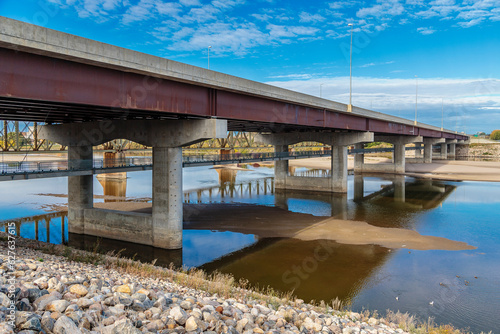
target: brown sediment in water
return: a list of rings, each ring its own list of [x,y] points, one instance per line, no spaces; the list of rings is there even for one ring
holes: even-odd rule
[[[262,238],[293,238],[306,241],[317,240],[331,240],[342,244],[361,245],[374,244],[389,248],[402,248],[418,250],[471,250],[477,248],[464,242],[451,240],[446,238],[421,235],[417,231],[401,228],[376,227],[365,222],[313,216],[306,214],[291,212],[275,207],[241,204],[190,204],[184,206],[184,229],[227,231],[256,235]],[[151,203],[115,202],[111,203],[95,203],[95,207],[114,210],[152,213]]]

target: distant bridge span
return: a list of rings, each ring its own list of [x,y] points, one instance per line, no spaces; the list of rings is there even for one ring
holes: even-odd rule
[[[0,26],[4,29],[0,33],[0,119],[60,123],[92,121],[108,119],[126,119],[219,118],[228,120],[228,130],[247,131],[344,130],[404,135],[419,135],[427,137],[466,140],[466,136],[421,123],[415,124],[411,121],[356,107],[351,112],[347,112],[347,105],[284,89],[149,55],[5,18],[0,16]]]

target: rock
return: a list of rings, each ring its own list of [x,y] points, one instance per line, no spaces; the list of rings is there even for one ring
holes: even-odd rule
[[[41,321],[41,325],[42,329],[46,332],[53,332],[53,331],[55,324],[56,321],[50,317],[43,317]]]
[[[116,289],[116,292],[125,293],[129,295],[130,295],[132,291],[130,287],[128,286],[130,285],[125,284],[120,286],[119,285]]]
[[[187,319],[187,313],[182,309],[178,306],[176,306],[170,310],[170,316],[172,316],[177,323],[183,326],[186,323]]]
[[[198,325],[195,319],[197,319],[196,318],[192,316],[187,319],[185,326],[186,331],[191,332],[189,331],[194,331],[198,329]]]
[[[38,332],[42,330],[40,319],[36,316],[32,316],[34,317],[31,317],[19,327],[22,330],[27,330],[38,331]]]
[[[11,301],[5,293],[0,292],[0,305],[7,308],[11,305]]]
[[[249,310],[247,306],[243,304],[239,303],[235,303],[234,306],[240,310],[245,313],[249,312]]]
[[[70,304],[71,303],[65,300],[54,300],[46,305],[45,310],[53,312],[57,311],[58,312],[63,313]]]
[[[133,323],[128,319],[121,319],[113,324],[112,334],[141,334],[141,331],[135,327]]]
[[[32,303],[41,296],[41,291],[37,288],[29,288],[28,291],[28,298],[30,302],[31,303]]]
[[[217,312],[221,314],[222,314],[224,310],[222,306],[218,306],[216,309]]]
[[[191,310],[193,308],[193,304],[189,301],[185,300],[180,303],[180,307],[185,310]]]
[[[52,302],[52,301],[59,300],[62,298],[61,294],[57,292],[51,292],[53,293],[43,295],[35,300],[33,304],[36,310],[40,310],[41,311],[45,309],[46,305]]]
[[[69,289],[69,292],[73,293],[81,297],[87,295],[88,291],[88,290],[84,285],[80,284],[73,284],[75,285],[71,285]]]
[[[94,303],[91,299],[85,298],[81,298],[77,300],[77,304],[81,309],[87,308]]]
[[[24,299],[19,301],[14,305],[16,305],[16,309],[19,311],[31,311],[32,309],[32,307],[30,305],[28,300],[26,299]]]
[[[128,306],[132,305],[133,301],[128,294],[117,292],[113,298],[114,303],[117,304],[122,304],[126,306]]]
[[[81,331],[72,320],[68,317],[63,315],[56,321],[54,327],[53,332],[56,334],[78,334],[82,333]]]
[[[134,300],[132,305],[129,307],[133,310],[137,312],[142,312],[146,309],[143,303],[137,300]]]
[[[375,326],[379,324],[379,321],[376,319],[372,317],[368,320],[367,324],[368,323],[371,326]]]
[[[142,302],[146,301],[147,297],[145,294],[141,293],[134,293],[131,297],[132,300],[137,300],[141,302]]]
[[[245,327],[249,322],[250,321],[246,318],[243,318],[237,322],[236,329],[237,332],[242,333]]]

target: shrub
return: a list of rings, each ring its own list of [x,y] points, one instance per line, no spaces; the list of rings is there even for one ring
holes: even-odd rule
[[[490,139],[495,140],[500,140],[500,130],[495,130],[493,131],[492,131],[490,135]]]

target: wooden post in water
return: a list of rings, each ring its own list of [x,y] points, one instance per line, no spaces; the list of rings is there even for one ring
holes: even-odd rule
[[[35,220],[35,240],[37,240],[38,242],[39,238],[39,221],[37,220]]]
[[[16,223],[16,236],[20,237],[19,236],[21,235],[20,231],[21,223]]]

